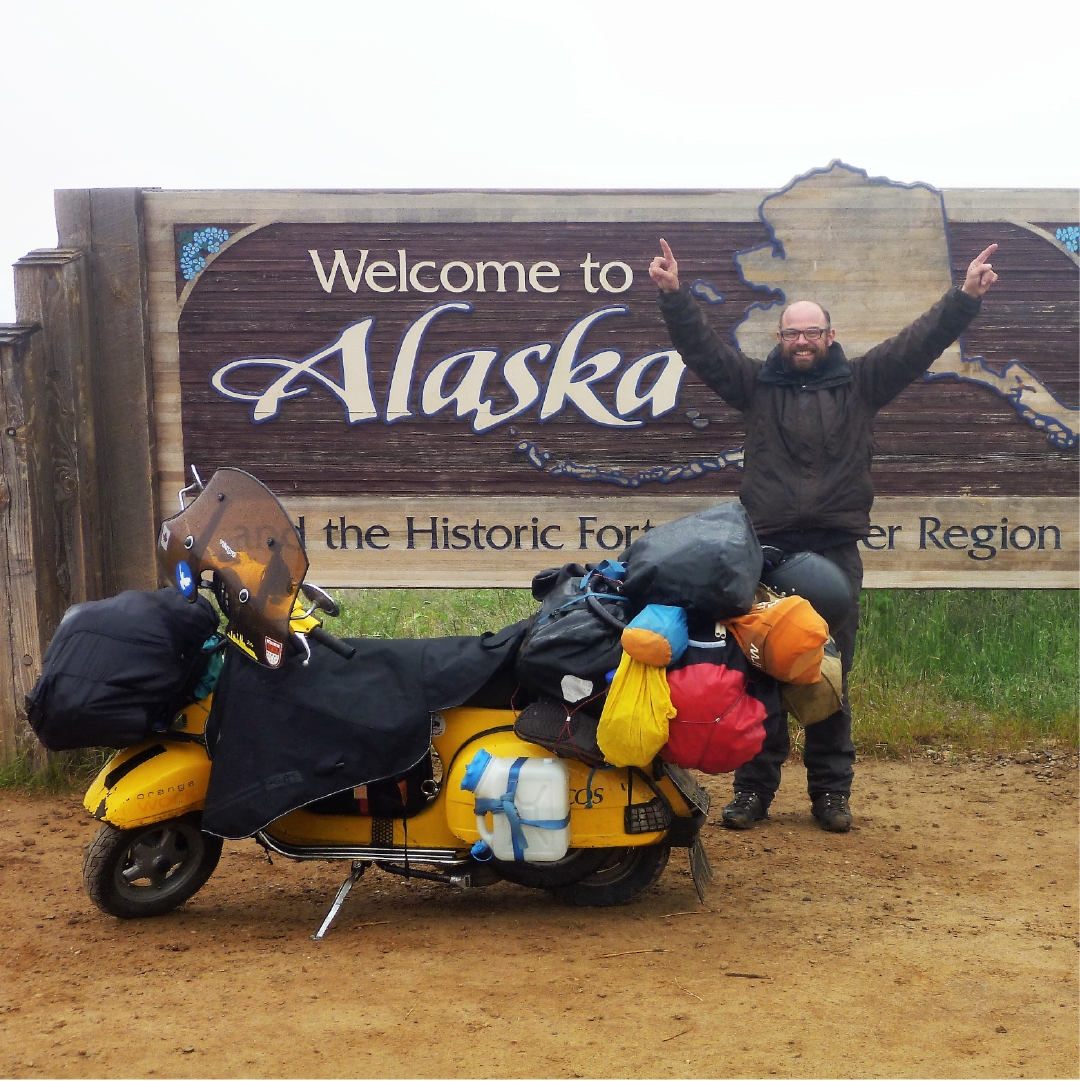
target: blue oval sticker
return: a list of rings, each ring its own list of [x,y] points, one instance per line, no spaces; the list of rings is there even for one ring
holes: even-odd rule
[[[189,597],[195,592],[195,584],[192,572],[188,564],[184,561],[181,561],[177,564],[175,573],[177,585],[180,590],[185,597]]]

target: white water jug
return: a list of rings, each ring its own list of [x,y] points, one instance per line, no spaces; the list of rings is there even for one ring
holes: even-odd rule
[[[475,793],[477,800],[477,828],[483,840],[474,846],[473,854],[483,860],[489,851],[496,859],[507,861],[550,862],[564,857],[570,844],[569,811],[569,769],[564,761],[552,758],[496,757],[481,749],[469,764],[461,783],[461,789]],[[492,828],[486,823],[490,815]]]

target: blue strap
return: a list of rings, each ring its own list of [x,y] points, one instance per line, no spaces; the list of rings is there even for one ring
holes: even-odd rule
[[[479,798],[475,800],[474,812],[479,816],[487,814],[505,814],[510,828],[515,862],[523,860],[528,843],[521,826],[531,826],[544,829],[559,829],[567,827],[570,822],[570,814],[561,820],[533,820],[520,818],[514,803],[521,768],[528,759],[520,756],[513,764],[509,773],[506,792],[499,798]]]

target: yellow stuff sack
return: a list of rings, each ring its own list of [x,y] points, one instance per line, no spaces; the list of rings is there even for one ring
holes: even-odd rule
[[[672,704],[665,669],[643,663],[624,653],[610,687],[597,730],[597,742],[606,760],[617,767],[648,766],[668,741],[670,720],[676,712]]]
[[[757,602],[746,615],[724,621],[735,636],[748,660],[755,666],[782,682],[800,684],[814,683],[820,679],[820,669],[829,628],[806,599],[796,595]]]

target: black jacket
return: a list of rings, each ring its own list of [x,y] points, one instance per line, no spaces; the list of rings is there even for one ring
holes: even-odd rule
[[[874,493],[870,475],[875,414],[924,371],[955,341],[978,312],[982,302],[953,287],[940,301],[901,332],[850,362],[835,342],[822,368],[804,374],[788,370],[778,345],[764,363],[749,358],[710,326],[685,286],[677,293],[660,293],[659,304],[673,343],[687,365],[729,405],[743,413],[746,429],[744,467],[740,496],[760,536],[790,530],[827,529],[863,537],[868,534]]]

